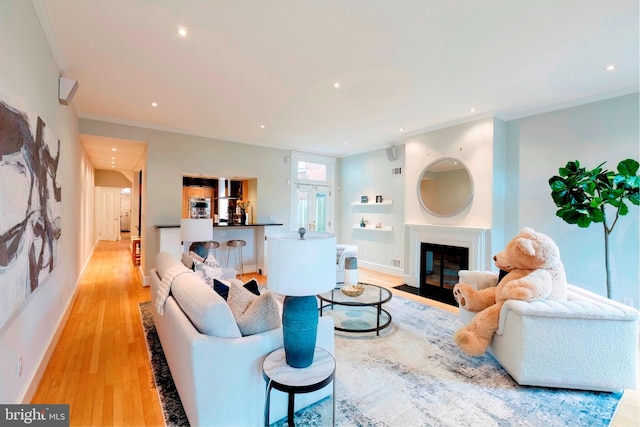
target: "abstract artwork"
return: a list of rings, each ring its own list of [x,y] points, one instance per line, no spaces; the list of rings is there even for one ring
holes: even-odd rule
[[[0,99],[0,328],[56,267],[58,255],[58,242],[61,235],[61,189],[57,178],[60,155],[60,142],[40,117],[25,112],[11,106]]]

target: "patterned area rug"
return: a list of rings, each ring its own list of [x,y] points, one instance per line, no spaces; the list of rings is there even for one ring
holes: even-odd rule
[[[623,393],[606,393],[518,386],[491,356],[470,357],[461,352],[452,340],[452,335],[461,325],[456,315],[395,296],[384,306],[393,316],[393,323],[377,337],[375,333],[359,334],[336,332],[335,349],[337,363],[336,380],[336,426],[388,426],[392,427],[429,426],[529,426],[533,427],[562,426],[608,426]],[[295,414],[295,423],[299,426],[323,426],[330,425],[332,402],[330,397]],[[148,342],[158,336],[147,331],[153,329],[149,303],[141,303],[141,312]],[[361,313],[346,308],[344,312],[335,314],[337,322],[359,317]],[[154,352],[162,352],[159,345],[148,344],[155,372],[162,358],[153,356]],[[176,393],[174,403],[162,402],[166,414],[182,407]],[[158,387],[162,400],[170,378],[170,374]],[[180,416],[167,419],[167,425],[177,425]],[[282,420],[275,425],[286,425],[286,420]]]
[[[152,313],[153,308],[151,302],[144,302],[139,304],[141,318],[155,382],[165,421],[166,426],[189,426],[189,422],[185,413],[172,377],[156,331],[153,320]]]

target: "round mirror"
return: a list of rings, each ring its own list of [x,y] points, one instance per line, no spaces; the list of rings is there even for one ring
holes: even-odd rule
[[[441,158],[428,165],[421,174],[418,184],[418,197],[423,207],[429,212],[438,216],[451,216],[459,213],[465,209],[471,201],[473,196],[473,185],[471,176],[467,168],[460,160],[452,158]]]

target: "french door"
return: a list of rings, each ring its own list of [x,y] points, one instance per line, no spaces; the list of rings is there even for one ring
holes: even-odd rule
[[[310,231],[333,232],[333,223],[331,219],[333,214],[333,204],[331,191],[329,186],[315,185],[297,184],[296,194],[295,192],[296,229],[303,227]]]

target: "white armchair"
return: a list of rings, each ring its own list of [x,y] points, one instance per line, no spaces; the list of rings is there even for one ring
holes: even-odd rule
[[[638,343],[640,326],[640,313],[633,308],[572,285],[568,285],[567,301],[553,301],[549,300],[530,302],[511,300],[506,301],[501,310],[498,329],[494,335],[489,350],[495,358],[519,384],[525,385],[604,391],[618,391],[626,388],[633,389],[637,387]],[[459,271],[460,282],[481,289],[498,284],[498,276],[493,272]],[[475,314],[460,308],[460,319],[466,325]]]
[[[344,282],[344,278],[345,262],[348,257],[353,257],[357,258],[358,254],[358,247],[355,245],[337,244],[336,261],[336,270],[337,268],[336,281],[337,283]]]

